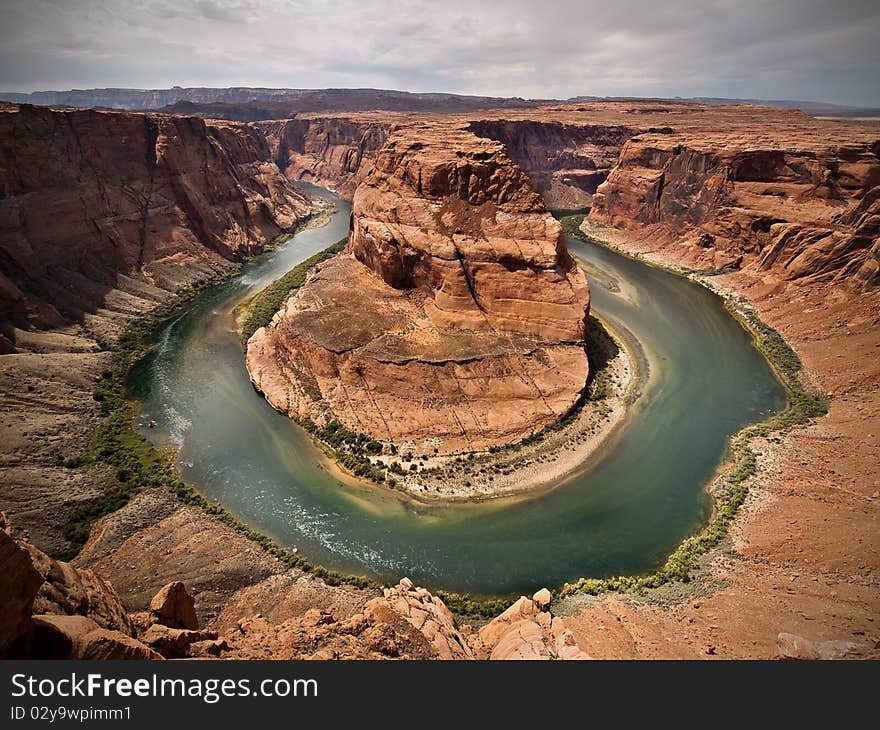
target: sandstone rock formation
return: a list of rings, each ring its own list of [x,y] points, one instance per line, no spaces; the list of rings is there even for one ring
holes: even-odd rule
[[[119,286],[137,291],[137,285],[119,277],[124,274],[166,289],[175,289],[228,266],[228,261],[252,255],[276,235],[295,226],[310,211],[310,203],[287,183],[271,160],[268,144],[258,130],[232,123],[206,123],[202,119],[80,110],[60,111],[24,106],[0,109],[0,186],[0,329],[9,350],[14,329],[57,327],[98,309],[111,290]]]
[[[175,581],[164,586],[153,598],[150,603],[150,611],[159,624],[175,629],[197,630],[199,628],[194,599],[187,592],[183,582]]]
[[[442,601],[423,588],[414,586],[410,579],[404,577],[397,586],[383,590],[383,598],[376,598],[365,605],[363,614],[381,621],[390,610],[402,617],[425,637],[439,659],[471,659],[473,655],[453,615]]]
[[[461,626],[443,602],[424,588],[415,586],[407,577],[396,586],[384,589],[383,594],[368,601],[356,612],[340,617],[330,610],[313,608],[282,620],[261,614],[242,616],[234,626],[224,628],[216,641],[192,645],[190,653],[210,650],[213,655],[241,658],[344,659],[445,659],[449,660],[494,659],[589,659],[566,626],[550,613],[542,591],[534,600],[523,597],[507,611],[475,633],[467,626]]]
[[[361,597],[357,608],[301,608],[294,602],[282,611],[265,615],[253,605],[260,590],[246,591],[243,602],[230,601],[223,616],[205,630],[198,630],[192,599],[181,582],[168,583],[152,598],[150,611],[129,615],[110,584],[100,581],[101,601],[88,594],[79,603],[41,604],[37,598],[42,576],[33,561],[63,567],[66,575],[81,584],[94,577],[89,570],[78,570],[49,559],[25,540],[14,537],[6,524],[0,532],[0,568],[11,580],[0,595],[0,656],[63,659],[176,659],[190,657],[322,659],[448,659],[585,658],[570,635],[549,612],[549,591],[539,591],[533,600],[524,598],[476,634],[459,624],[442,600],[407,579],[371,598]],[[279,583],[275,577],[267,579],[276,606],[285,604],[284,594],[296,594],[296,581]]]
[[[809,371],[833,395],[831,413],[816,424],[760,446],[759,476],[751,485],[750,507],[736,518],[732,535],[738,551],[713,554],[711,583],[695,587],[712,594],[671,606],[610,596],[565,609],[564,625],[574,634],[565,637],[596,658],[765,658],[812,651],[808,644],[859,643],[847,657],[875,657],[878,553],[876,545],[878,466],[864,456],[878,449],[878,379],[877,192],[875,188],[850,187],[843,199],[819,204],[817,217],[835,232],[822,243],[835,245],[849,232],[874,242],[865,256],[797,256],[816,242],[808,235],[781,235],[777,247],[743,251],[742,271],[718,278],[732,295],[744,297],[794,345]],[[395,626],[358,619],[370,595],[297,574],[215,519],[158,491],[141,494],[94,533],[91,553],[77,562],[110,581],[128,606],[145,610],[155,592],[170,580],[183,579],[195,597],[203,624],[219,638],[191,642],[188,656],[435,656],[426,638],[404,618],[389,612]],[[98,405],[91,398],[93,383],[110,364],[110,352],[90,352],[94,344],[81,333],[17,333],[16,347],[33,351],[3,358],[1,504],[45,551],[64,550],[63,539],[53,537],[72,510],[98,493],[92,472],[58,466],[58,454],[79,453]],[[474,121],[559,123],[566,128],[592,125],[629,127],[635,136],[679,135],[686,146],[748,148],[825,154],[828,159],[852,149],[877,151],[877,125],[818,120],[800,114],[747,107],[718,107],[656,102],[621,102],[484,113],[444,119],[465,127]],[[683,207],[666,207],[659,223],[640,223],[638,204],[613,224],[636,232],[625,249],[666,262],[712,269],[731,261],[725,248],[686,220],[676,236],[672,224],[700,198],[697,189]],[[164,266],[159,279],[168,290],[149,285],[140,274],[116,277],[117,298],[103,303],[126,322],[177,287],[226,263],[205,247],[182,255],[183,267]],[[804,200],[786,186],[756,185],[782,194],[748,196],[742,181],[734,181],[735,205],[718,205],[714,220],[745,214],[758,216],[771,203],[774,223],[810,232],[799,218],[818,187],[807,186]],[[585,179],[568,175],[594,169],[585,161],[554,169],[569,149],[599,165],[593,151],[541,132],[539,149],[516,152],[510,135],[501,140],[552,204],[554,199],[540,186],[543,152],[555,161],[546,165],[554,190]],[[0,564],[11,581],[0,580],[1,638],[16,634],[15,615],[27,626],[28,580],[44,582],[32,561],[11,566],[0,530]],[[277,651],[278,626],[289,619],[298,644],[285,654]],[[326,178],[339,191],[353,172],[348,164],[323,167]],[[808,266],[825,261],[853,265],[813,278]],[[408,122],[402,117],[382,113],[358,116],[389,126]],[[361,130],[339,140],[339,148],[357,148]],[[318,146],[301,161],[303,169],[319,165]],[[13,301],[15,291],[0,279],[0,300]],[[7,586],[26,586],[15,609]],[[806,274],[785,280],[790,259]],[[794,633],[797,641],[777,639],[780,630]],[[168,497],[158,510],[143,502]],[[657,172],[636,165],[624,174]],[[365,154],[357,170],[362,174],[370,162]],[[22,556],[29,551],[17,544],[11,553]],[[469,647],[476,640],[460,627]],[[578,198],[573,187],[558,194]],[[753,238],[766,247],[766,233]],[[237,631],[241,620],[249,634]]]
[[[64,562],[53,560],[24,539],[13,534],[4,514],[0,513],[0,601],[0,657],[67,658],[150,658],[151,651],[132,638],[134,631],[132,620],[112,586],[89,570],[79,570]]]
[[[483,449],[522,438],[563,417],[579,399],[588,372],[583,333],[590,300],[586,280],[567,251],[561,229],[500,144],[457,129],[431,125],[394,134],[377,157],[375,167],[356,191],[347,253],[321,266],[266,328],[257,331],[248,344],[247,365],[253,383],[279,411],[323,425],[334,419],[348,428],[397,445],[414,442],[419,450],[438,453]]]
[[[772,272],[782,280],[804,279],[854,282],[867,289],[878,284],[880,212],[877,201],[880,196],[880,142],[843,145],[833,139],[795,138],[790,142],[762,144],[756,138],[723,136],[716,133],[642,134],[627,142],[613,171],[594,196],[590,220],[630,229],[641,228],[691,250],[694,263],[710,268],[743,267]]]
[[[103,629],[89,618],[79,615],[34,615],[33,620],[33,631],[27,638],[22,656],[29,658],[52,659],[100,660],[161,660],[163,656],[136,639],[119,631]]]
[[[876,244],[877,154],[880,149],[880,132],[873,126],[815,119],[797,111],[744,105],[716,106],[670,102],[600,102],[522,110],[489,111],[432,121],[442,126],[451,120],[481,136],[502,142],[550,208],[593,207],[594,222],[643,231],[654,239],[684,248],[682,258],[697,268],[748,267],[783,281],[812,277],[870,287],[880,266]],[[373,112],[347,115],[310,115],[304,120],[260,123],[288,177],[312,179],[349,195],[364,177],[383,131],[425,123],[413,115]],[[278,141],[285,128],[290,152]]]
[[[530,599],[524,596],[519,599],[503,613],[484,626],[470,641],[476,658],[498,660],[586,660],[591,658],[578,644],[572,632],[566,628],[562,620],[550,613],[551,596],[547,589],[541,589]]]
[[[30,553],[26,547],[13,538],[6,521],[6,515],[0,511],[0,597],[2,597],[2,609],[0,623],[0,658],[8,656],[14,649],[17,642],[29,631],[35,596],[43,582],[43,576],[33,563]]]
[[[529,120],[481,120],[472,122],[469,127],[475,134],[502,142],[512,158],[529,177],[533,187],[543,198],[550,209],[573,209],[589,207],[598,186],[605,181],[614,165],[625,142],[639,131],[624,125],[588,124],[574,124],[537,118]]]
[[[262,122],[256,125],[265,135],[272,151],[272,156],[279,168],[288,179],[301,180],[332,189],[346,197],[351,197],[359,183],[366,177],[378,152],[395,126],[394,122],[378,119],[361,119],[357,117],[329,117],[316,118],[308,117],[288,120]]]

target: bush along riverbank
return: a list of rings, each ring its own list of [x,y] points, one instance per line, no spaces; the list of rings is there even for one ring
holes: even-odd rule
[[[438,505],[455,502],[478,502],[536,492],[578,467],[597,450],[623,419],[639,378],[638,363],[619,338],[594,316],[590,316],[587,324],[588,356],[591,369],[581,396],[568,412],[556,422],[526,436],[519,441],[496,445],[482,451],[464,451],[452,454],[418,453],[410,444],[382,441],[348,428],[334,420],[321,424],[306,418],[295,419],[314,439],[325,455],[346,473],[398,491],[416,503]]]
[[[156,449],[134,429],[137,405],[127,399],[125,382],[131,366],[151,346],[158,331],[204,291],[237,272],[233,271],[189,289],[130,326],[114,351],[113,367],[104,373],[94,395],[106,417],[97,430],[85,459],[87,465],[113,467],[116,479],[100,498],[78,510],[68,526],[67,536],[79,547],[84,543],[93,522],[125,505],[139,491],[149,488],[168,488],[185,504],[201,508],[256,543],[287,566],[310,572],[330,585],[349,584],[357,587],[379,589],[382,585],[376,580],[343,574],[314,565],[293,551],[283,548],[272,539],[248,527],[220,505],[212,504],[179,478],[171,451]],[[788,389],[790,404],[786,411],[759,424],[744,429],[731,441],[731,464],[713,488],[714,513],[706,529],[684,541],[655,573],[649,575],[577,579],[553,591],[559,596],[624,591],[639,593],[673,582],[688,582],[701,557],[725,538],[728,526],[747,495],[746,480],[756,472],[756,456],[748,444],[751,439],[802,424],[826,412],[826,403],[802,384],[800,359],[779,334],[759,319],[755,313],[727,301],[728,309],[750,330],[760,350],[772,364]],[[338,425],[319,428],[314,424],[301,424],[321,440],[346,451],[354,443],[359,458],[346,467],[353,472],[366,468],[378,444],[362,434],[352,433]],[[345,244],[341,241],[303,263],[271,285],[260,310],[270,312],[268,322],[292,290],[301,285],[311,267],[337,253]],[[435,591],[453,612],[462,618],[491,619],[512,604],[516,597],[481,598],[459,593]],[[590,241],[575,225],[568,217],[561,220],[567,232]],[[603,384],[595,382],[589,396],[600,401],[604,395]],[[387,480],[391,473],[377,472],[360,474],[366,478]],[[267,290],[263,290],[250,304],[256,303]]]
[[[74,556],[84,546],[94,522],[124,506],[141,490],[161,488],[168,489],[184,504],[198,507],[256,543],[287,566],[314,574],[330,585],[348,584],[360,588],[381,588],[378,582],[359,576],[346,575],[314,565],[293,551],[282,547],[269,537],[250,528],[222,506],[210,503],[192,487],[180,480],[172,450],[156,448],[134,428],[138,406],[127,396],[126,381],[131,367],[153,344],[160,329],[206,291],[238,273],[238,267],[192,286],[131,324],[121,337],[113,352],[112,367],[103,373],[93,395],[100,402],[103,419],[93,435],[81,465],[85,468],[110,467],[115,475],[100,497],[79,508],[70,518],[65,528],[65,535],[72,544],[68,559]]]
[[[806,386],[802,377],[803,365],[797,354],[777,331],[761,320],[753,310],[736,304],[732,299],[715,292],[724,302],[725,307],[753,337],[756,347],[769,362],[786,389],[789,403],[784,411],[760,423],[745,427],[731,439],[730,463],[714,483],[711,491],[714,509],[709,524],[698,534],[685,539],[656,572],[647,575],[600,578],[585,577],[565,584],[556,593],[560,598],[579,594],[597,595],[611,591],[640,593],[673,582],[689,582],[700,558],[726,538],[730,524],[748,494],[747,480],[756,473],[757,457],[750,445],[752,439],[786,431],[826,414],[828,407],[826,399]],[[607,245],[588,236],[580,228],[584,215],[571,215],[561,220],[565,234],[602,246]],[[700,275],[711,275],[717,272],[700,272],[661,267],[676,274],[686,276],[706,286],[706,282],[700,280]],[[647,265],[655,264],[638,259]]]
[[[245,345],[252,335],[259,329],[269,324],[290,294],[304,283],[309,271],[316,265],[329,259],[344,250],[348,238],[344,238],[334,244],[304,261],[261,291],[243,306],[245,314],[240,330],[241,344]]]

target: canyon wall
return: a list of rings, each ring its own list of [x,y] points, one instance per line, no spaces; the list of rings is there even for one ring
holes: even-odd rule
[[[0,327],[8,350],[16,328],[49,328],[63,325],[99,308],[110,290],[118,286],[122,274],[171,291],[259,251],[271,238],[293,227],[310,213],[310,202],[291,187],[271,161],[269,145],[259,131],[242,125],[190,118],[83,110],[61,111],[25,106],[0,109]]]
[[[617,161],[624,143],[638,131],[625,125],[585,124],[573,124],[550,120],[536,120],[484,120],[471,122],[470,128],[475,134],[502,142],[513,160],[526,172],[535,190],[542,195],[547,206],[552,209],[575,209],[589,207],[598,186],[605,181]]]
[[[266,137],[276,164],[289,180],[301,180],[332,189],[344,197],[351,198],[358,184],[368,174],[377,153],[395,126],[391,120],[332,117],[309,118],[264,122],[255,125]]]
[[[750,268],[784,280],[802,279],[850,282],[863,289],[880,284],[880,179],[879,142],[845,143],[818,135],[762,145],[760,136],[685,134],[642,134],[627,142],[613,171],[594,195],[590,220],[626,229],[644,229],[653,236],[686,248],[690,263],[699,268]]]
[[[354,197],[348,252],[321,266],[288,301],[269,326],[257,331],[248,344],[247,365],[253,382],[275,408],[294,417],[322,424],[335,420],[352,430],[425,454],[479,449],[518,440],[562,418],[575,404],[584,388],[588,369],[583,336],[590,299],[585,278],[567,252],[561,228],[500,144],[453,126],[434,124],[404,129],[390,137]]]

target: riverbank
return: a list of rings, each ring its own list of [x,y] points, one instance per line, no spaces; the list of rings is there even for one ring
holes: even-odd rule
[[[341,481],[354,487],[390,489],[419,504],[439,505],[450,503],[521,500],[544,493],[558,484],[564,477],[588,469],[602,446],[607,445],[624,422],[628,408],[636,399],[644,368],[626,340],[609,332],[608,325],[591,316],[587,336],[591,370],[582,400],[560,422],[520,442],[481,452],[472,452],[450,456],[417,456],[402,449],[398,453],[370,456],[363,447],[352,453],[349,443],[339,441],[337,429],[328,434],[311,424],[305,425],[326,458],[326,468]]]
[[[458,452],[451,455],[437,454],[410,441],[394,444],[372,439],[369,435],[352,432],[333,422],[322,426],[305,419],[298,423],[307,431],[326,458],[325,468],[341,481],[355,487],[378,486],[391,489],[421,503],[478,502],[540,494],[561,481],[564,477],[588,468],[601,446],[619,429],[638,390],[640,373],[647,370],[643,358],[632,351],[640,346],[608,331],[608,324],[592,316],[588,321],[586,339],[590,371],[582,396],[573,409],[558,422],[519,442],[480,451]],[[345,239],[310,257],[237,306],[234,313],[243,347],[258,328],[266,326],[290,295],[305,282],[311,269],[339,253],[345,245]]]
[[[751,432],[746,439],[753,457],[741,506],[727,526],[727,536],[697,558],[688,583],[674,583],[640,593],[612,593],[597,597],[581,594],[566,598],[558,608],[569,614],[564,621],[593,656],[612,658],[768,658],[776,655],[776,636],[784,631],[814,640],[842,640],[851,642],[851,656],[875,656],[880,618],[880,549],[875,538],[880,514],[880,465],[863,457],[877,450],[880,427],[880,367],[877,356],[880,346],[880,292],[837,292],[825,282],[785,283],[756,270],[714,274],[707,281],[717,292],[753,309],[761,320],[780,332],[802,361],[809,382],[816,383],[829,399],[829,414],[788,430],[784,435]],[[587,225],[585,233],[618,251],[666,267],[688,271],[689,251],[651,235]]]
[[[92,568],[103,578],[113,583],[129,610],[143,610],[154,592],[171,580],[184,580],[195,595],[201,621],[205,623],[217,616],[231,595],[279,574],[300,576],[291,596],[304,592],[301,601],[323,607],[342,597],[357,606],[378,593],[376,587],[365,591],[363,580],[353,576],[344,587],[342,576],[307,563],[303,558],[249,528],[222,507],[209,502],[180,480],[171,450],[153,448],[136,430],[134,407],[125,395],[125,376],[129,364],[151,347],[156,330],[200,297],[240,271],[240,264],[224,262],[180,272],[181,288],[173,292],[120,276],[119,289],[108,293],[104,308],[79,324],[47,332],[24,333],[19,345],[30,350],[0,356],[0,378],[3,390],[0,498],[18,533],[48,553],[72,560],[73,565]],[[264,245],[268,256],[291,236],[287,233]],[[320,218],[309,217],[297,229],[322,223]]]

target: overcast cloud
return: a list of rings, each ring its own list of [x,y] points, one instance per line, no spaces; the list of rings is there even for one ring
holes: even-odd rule
[[[113,86],[147,88],[186,86],[370,87],[528,97],[568,97],[577,95],[710,96],[813,100],[880,107],[880,0],[601,0],[410,0],[338,0],[329,3],[316,0],[0,0],[0,90],[21,91]]]

